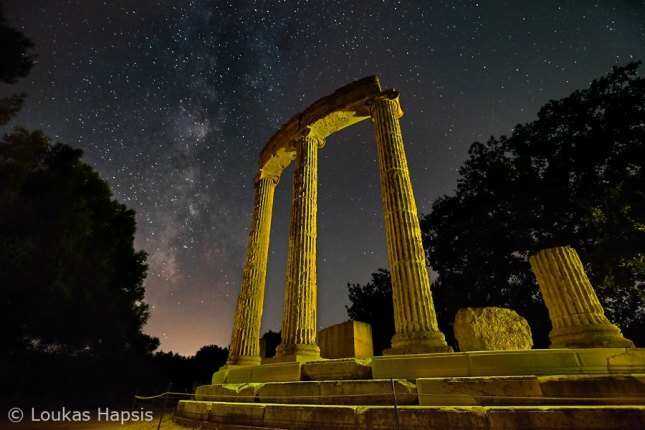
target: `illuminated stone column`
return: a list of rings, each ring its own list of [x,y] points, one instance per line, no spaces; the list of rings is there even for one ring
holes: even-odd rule
[[[544,249],[529,258],[530,265],[535,276],[549,313],[552,326],[550,334],[551,348],[584,347],[633,347],[634,343],[623,337],[618,327],[611,323],[606,317],[603,309],[591,285],[577,252],[569,246]]]
[[[370,104],[370,113],[375,126],[378,153],[377,157],[380,177],[381,197],[384,215],[389,267],[391,272],[395,326],[395,334],[391,339],[392,347],[385,354],[402,354],[449,351],[444,335],[439,330],[433,302],[416,206],[404,148],[399,119],[402,115],[397,93],[392,91],[377,98]]]
[[[318,151],[325,141],[309,134],[296,141],[296,164],[293,176],[291,219],[289,232],[288,253],[286,272],[286,281],[281,332],[282,342],[278,347],[276,353],[276,361],[306,361],[320,358],[320,350],[316,343],[317,337],[316,313],[317,309],[317,269],[316,265],[317,245],[317,215]]]
[[[259,342],[263,306],[272,213],[275,188],[279,178],[275,176],[264,176],[260,174],[255,184],[255,204],[253,214],[253,219],[249,239],[245,264],[243,270],[242,283],[236,306],[228,360],[228,364],[246,365],[261,364]]]

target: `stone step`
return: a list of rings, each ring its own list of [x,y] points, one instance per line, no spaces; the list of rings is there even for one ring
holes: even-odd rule
[[[401,405],[547,405],[570,404],[578,405],[595,404],[623,404],[640,405],[645,404],[645,374],[627,375],[579,375],[519,376],[420,378],[416,380],[416,384],[406,380],[349,380],[327,381],[301,381],[270,383],[220,384],[201,386],[196,389],[196,400],[234,402],[297,404],[360,405],[394,405],[393,385],[396,395],[396,404]]]
[[[415,384],[405,380],[370,380],[305,381],[284,382],[272,383],[218,384],[201,386],[197,387],[195,395],[196,400],[211,401],[276,403],[291,404],[390,405],[394,403],[393,387],[396,394],[396,403],[402,405],[413,405],[418,404],[417,388]]]
[[[622,404],[641,405],[645,404],[645,374],[635,374],[631,375],[561,375],[539,376],[474,377],[434,378],[420,378],[416,380],[420,405],[519,405],[588,404]]]
[[[491,429],[495,428],[518,429],[550,429],[585,430],[601,429],[608,430],[645,428],[645,406],[453,406],[401,406],[396,409],[390,406],[310,405],[212,402],[206,401],[180,401],[175,417],[178,423],[193,428],[211,429],[260,428],[303,430],[337,430],[434,429],[448,430],[463,429]]]
[[[251,383],[282,382],[306,380],[341,380],[372,379],[371,359],[343,358],[341,359],[323,359],[307,362],[277,362],[273,359],[267,359],[260,365],[241,366],[235,365],[225,365],[213,375],[212,384],[227,383]]]

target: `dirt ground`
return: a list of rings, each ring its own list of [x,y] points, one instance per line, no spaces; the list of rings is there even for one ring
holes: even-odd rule
[[[0,424],[0,430],[156,430],[159,423],[159,417],[156,415],[154,421],[148,422],[126,423],[122,425],[118,422],[114,423],[99,422],[75,423],[19,423],[13,424],[5,421]],[[165,415],[162,421],[160,430],[188,430],[188,428],[176,425],[171,419],[171,415]]]

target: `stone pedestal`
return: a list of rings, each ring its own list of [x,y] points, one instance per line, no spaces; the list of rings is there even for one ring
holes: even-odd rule
[[[316,265],[317,245],[317,193],[318,171],[318,150],[325,142],[318,137],[307,134],[296,142],[296,166],[293,177],[291,220],[289,232],[288,254],[282,324],[281,329],[282,342],[277,348],[275,361],[305,361],[320,359],[320,350],[316,343],[317,333],[316,319],[317,303],[317,269]]]
[[[333,325],[321,330],[318,334],[318,341],[321,351],[321,356],[328,359],[347,358],[354,358],[365,359],[373,356],[372,330],[370,324],[364,322],[354,321],[347,321],[342,323]]]
[[[370,111],[376,130],[378,168],[380,177],[381,197],[384,215],[389,267],[391,272],[395,323],[395,334],[392,339],[392,348],[385,354],[400,354],[449,351],[444,336],[439,330],[433,302],[416,206],[404,148],[401,130],[398,118],[402,115],[397,93],[391,92],[374,99],[370,107]]]
[[[540,251],[529,259],[530,264],[535,275],[541,292],[549,312],[552,328],[550,334],[551,348],[596,347],[634,347],[633,342],[623,337],[618,327],[609,322],[585,272],[577,252],[572,247],[555,247]]]
[[[260,364],[259,334],[262,316],[271,223],[274,193],[278,178],[274,176],[264,178],[261,173],[256,182],[256,190],[253,217],[243,274],[241,288],[236,307],[228,359],[228,364],[235,365],[253,365]]]

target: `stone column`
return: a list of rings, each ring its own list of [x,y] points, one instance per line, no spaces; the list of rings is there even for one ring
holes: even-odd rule
[[[402,114],[397,92],[390,92],[378,97],[370,104],[370,112],[376,131],[378,165],[380,178],[381,198],[383,207],[389,266],[391,272],[395,326],[395,334],[391,339],[392,347],[385,354],[402,354],[449,351],[444,335],[439,330],[431,293],[425,254],[422,244],[418,215],[408,168],[399,121]]]
[[[296,164],[293,176],[292,204],[288,246],[288,257],[286,271],[286,281],[281,332],[282,342],[278,347],[276,353],[276,361],[306,361],[320,358],[320,350],[316,343],[317,339],[316,313],[317,309],[317,269],[316,265],[317,243],[317,214],[318,150],[324,143],[323,139],[308,134],[296,141]]]
[[[274,193],[279,178],[275,176],[263,176],[261,172],[255,184],[255,203],[252,223],[243,273],[240,293],[238,297],[235,313],[228,360],[228,364],[246,365],[261,364],[259,345],[260,329],[262,317],[265,285]]]
[[[548,310],[552,326],[550,334],[551,348],[598,347],[634,347],[631,341],[623,337],[618,327],[611,323],[606,317],[603,309],[591,285],[577,252],[572,248],[567,246],[545,249],[530,257],[529,261]]]

